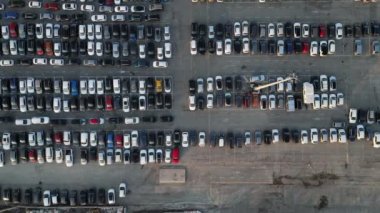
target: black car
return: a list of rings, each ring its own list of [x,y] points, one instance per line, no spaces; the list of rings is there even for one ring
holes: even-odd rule
[[[345,37],[352,37],[353,35],[353,30],[352,25],[346,25],[344,26],[345,32]]]
[[[157,120],[158,119],[154,116],[143,116],[142,118],[142,122],[146,122],[155,123]]]
[[[353,28],[354,32],[354,37],[357,38],[362,36],[362,32],[361,25],[359,24],[354,24],[354,30]]]
[[[151,93],[149,93],[147,97],[147,105],[148,109],[154,109],[155,107],[155,103],[156,103],[155,99],[155,95]]]
[[[21,189],[18,188],[14,190],[13,195],[13,202],[14,204],[18,204],[21,203]]]
[[[38,18],[38,15],[35,13],[23,13],[22,17],[26,20],[34,20]]]
[[[313,84],[314,88],[315,91],[319,91],[320,89],[320,83],[319,79],[320,80],[318,76],[311,76],[311,78],[310,83]]]
[[[297,54],[301,54],[302,52],[302,44],[300,40],[295,40],[294,43],[294,52]]]
[[[235,97],[235,101],[236,107],[241,108],[243,103],[243,98],[241,94],[236,94]]]
[[[194,95],[196,90],[196,81],[192,79],[190,80],[189,81],[189,91],[191,95]]]
[[[201,96],[198,96],[196,101],[197,103],[197,108],[200,110],[204,110],[205,106],[205,99],[204,97],[200,95]]]
[[[139,163],[140,161],[140,153],[138,149],[132,149],[131,158],[132,162],[135,163]]]
[[[364,22],[363,24],[362,22],[361,29],[362,27],[362,32],[363,36],[368,36],[372,33],[369,31],[371,31],[370,27],[368,23]]]
[[[112,37],[115,38],[119,38],[120,36],[120,25],[116,24],[113,24],[112,27]]]
[[[145,20],[146,22],[155,21],[160,21],[160,15],[158,14],[149,14],[145,15]]]
[[[148,142],[149,146],[155,146],[156,144],[156,132],[149,132],[148,137]]]
[[[82,190],[80,191],[79,200],[79,204],[83,206],[83,205],[87,205],[87,190]]]
[[[227,25],[226,23],[224,32],[225,34],[225,38],[231,38],[232,37],[232,33],[233,29],[232,25],[228,24]]]
[[[89,157],[90,161],[96,161],[97,159],[97,148],[95,147],[90,147],[90,151],[89,154],[90,152]]]
[[[197,43],[198,51],[201,55],[204,55],[206,52],[206,44],[204,38],[200,38]]]
[[[204,24],[200,24],[198,28],[199,30],[199,36],[203,37],[206,36],[207,32],[207,26]]]
[[[233,88],[233,82],[232,77],[226,77],[225,80],[225,86],[227,91],[231,91]]]
[[[96,106],[97,110],[101,111],[104,110],[105,103],[104,102],[104,96],[97,96],[96,101]],[[86,108],[91,108],[89,107],[88,107]]]
[[[96,190],[95,188],[91,188],[90,190],[89,188],[88,195],[88,204],[91,205],[96,204]]]
[[[290,38],[292,36],[293,32],[293,26],[290,22],[286,22],[288,23],[285,23],[284,29],[285,33],[285,37]]]
[[[208,51],[210,54],[214,54],[216,50],[216,42],[212,39],[211,38],[208,42]]]
[[[235,135],[235,143],[236,147],[241,148],[242,148],[244,142],[243,135],[242,137],[241,133],[239,133]]]
[[[5,117],[0,117],[0,124],[5,123],[15,122],[13,121],[15,120],[11,117],[3,116]]]
[[[128,25],[126,24],[121,24],[120,29],[120,34],[122,38],[127,39],[129,38],[128,34],[129,35]]]
[[[147,47],[147,54],[150,58],[154,59],[155,57],[155,50],[156,50],[155,46],[153,42],[148,42]]]
[[[378,23],[374,22],[372,24],[371,22],[371,27],[372,35],[375,36],[379,36],[380,34],[380,25]]]
[[[149,61],[147,60],[142,59],[138,59],[135,64],[135,67],[140,68],[145,68],[149,67]]]
[[[149,39],[154,39],[154,27],[150,25],[146,27],[146,37]]]
[[[29,205],[31,204],[33,199],[32,200],[33,196],[33,192],[32,188],[28,188],[30,189],[26,189],[24,193],[24,200],[25,204]]]
[[[251,38],[255,38],[257,35],[258,29],[258,25],[255,23],[251,23],[250,26],[250,36]]]
[[[12,202],[12,197],[13,199],[12,194],[12,190],[11,188],[7,188],[6,190],[5,188],[2,195],[3,201]]]
[[[193,38],[197,38],[199,33],[199,30],[198,23],[194,22],[191,24],[191,35]]]
[[[63,189],[65,190],[61,190],[60,195],[60,202],[62,205],[66,205],[69,204],[69,199],[68,201],[69,193],[67,189]]]
[[[269,40],[268,42],[268,46],[269,54],[273,55],[276,54],[276,48],[277,46],[275,41],[273,40]]]
[[[259,46],[258,46],[260,54],[266,54],[267,52],[267,45],[268,47],[267,42],[266,40],[260,40],[259,42]]]
[[[139,97],[135,95],[131,96],[131,104],[130,102],[131,106],[132,111],[133,110],[137,110],[138,108],[139,103],[138,105],[138,103]]]
[[[294,143],[299,143],[300,141],[300,134],[298,130],[292,130],[291,135],[292,135],[292,139]]]
[[[290,140],[290,132],[288,128],[283,128],[282,131],[282,138],[285,143],[288,143]]]
[[[270,143],[271,145],[272,139],[272,134],[270,130],[265,130],[264,133],[264,143],[269,145]]]
[[[171,94],[165,94],[164,99],[164,104],[166,109],[171,109],[172,107],[172,98]]]
[[[179,144],[181,143],[181,131],[177,129],[175,130],[174,131],[174,135],[173,140],[174,144],[178,145]]]
[[[224,34],[224,28],[223,24],[219,23],[218,23],[215,28],[215,33],[216,39],[221,40],[223,38]]]
[[[236,39],[233,41],[234,51],[235,53],[240,54],[242,50],[242,43],[240,39]]]
[[[164,97],[162,93],[157,93],[155,97],[157,98],[155,100],[156,104],[156,108],[160,109],[164,108]]]
[[[356,139],[356,125],[355,127],[353,126],[349,126],[348,129],[348,139],[352,142],[354,142]]]
[[[69,198],[69,202],[70,206],[76,206],[77,204],[77,192],[76,190],[72,190],[70,193]]]
[[[331,24],[333,23],[329,24],[328,23],[327,29],[327,33],[329,38],[335,38],[335,34],[336,30],[335,28],[335,24]]]
[[[112,118],[108,118],[108,122],[111,124],[120,124],[124,122],[123,119],[124,118],[118,117],[110,117]]]
[[[173,116],[169,115],[165,115],[167,116],[161,116],[160,118],[161,122],[172,122],[174,120]]]
[[[235,140],[234,135],[232,132],[228,132],[227,135],[227,137],[226,140],[227,138],[227,142],[232,150],[234,147]]]
[[[101,188],[99,189],[98,190],[98,204],[101,205],[105,205],[106,201],[105,193],[106,195],[105,189]]]

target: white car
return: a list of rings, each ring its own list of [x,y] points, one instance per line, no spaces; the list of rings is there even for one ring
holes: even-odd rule
[[[164,39],[165,41],[169,41],[171,37],[170,31],[170,27],[169,26],[165,26],[164,29]]]
[[[278,138],[280,137],[279,134],[279,130],[277,129],[273,129],[272,132],[272,142],[274,143],[278,143],[280,139]]]
[[[80,9],[82,10],[80,11],[90,12],[94,12],[95,8],[95,6],[93,5],[87,4],[89,5],[81,5]]]
[[[219,55],[223,55],[223,42],[221,40],[217,40],[216,43],[216,55],[221,56]]]
[[[103,22],[107,21],[107,16],[103,14],[99,14],[97,15],[92,15],[91,17],[91,21],[96,22]]]
[[[54,113],[58,113],[61,112],[61,107],[62,109],[61,104],[61,98],[59,97],[54,97],[53,102],[53,109]]]
[[[139,124],[140,120],[139,121],[139,117],[126,117],[125,120],[125,124]]]
[[[283,56],[285,52],[285,45],[283,40],[278,40],[277,43],[277,56]]]
[[[98,95],[103,95],[104,93],[104,80],[102,79],[97,79],[96,84],[96,90]]]
[[[78,32],[79,36],[79,39],[84,40],[86,39],[86,34],[87,36],[86,29],[86,25],[82,24],[81,25],[80,24],[78,28],[79,34]]]
[[[165,134],[165,145],[169,147],[172,146],[172,134],[169,132]]]
[[[312,41],[310,44],[310,56],[317,56],[318,54],[318,42],[316,41]]]
[[[243,38],[242,41],[243,47],[242,51],[244,54],[248,54],[250,51],[250,43],[248,38]]]
[[[213,94],[208,94],[207,97],[207,107],[208,109],[212,109],[213,107],[214,98]]]
[[[145,59],[146,58],[145,49],[145,44],[140,44],[139,47],[139,56],[141,59]]]
[[[6,60],[0,60],[0,66],[14,66],[14,60],[8,59]]]
[[[321,108],[323,109],[327,109],[329,106],[329,98],[328,94],[324,93],[322,93],[321,96]]]
[[[77,10],[77,5],[74,3],[63,3],[62,5],[62,9],[65,10],[72,11]]]
[[[16,119],[15,121],[15,125],[20,126],[25,126],[33,124],[31,123],[31,119]]]
[[[245,145],[247,145],[251,144],[251,132],[249,131],[245,131],[244,135],[245,141]]]
[[[128,133],[124,133],[123,136],[123,145],[125,149],[129,149],[131,145],[131,135]]]
[[[95,51],[97,56],[103,56],[103,42],[96,42],[96,51]]]
[[[119,149],[115,149],[115,163],[121,163],[122,161],[122,149],[118,148]]]
[[[43,204],[46,208],[47,207],[51,205],[51,199],[50,192],[49,190],[45,190],[43,193]]]
[[[340,40],[341,39],[343,38],[343,25],[340,23],[336,23],[335,26],[335,31],[336,29],[335,35],[336,33],[336,39]]]
[[[4,24],[1,28],[2,31],[2,35],[3,39],[9,39],[9,28],[6,24],[4,27]]]
[[[90,143],[90,146],[95,147],[97,146],[98,139],[97,138],[97,132],[95,131],[90,131],[90,135],[89,139]]]
[[[146,83],[144,79],[140,79],[142,80],[139,80],[139,94],[145,94],[146,92]]]
[[[337,106],[341,106],[344,105],[344,97],[343,93],[337,93]]]
[[[95,27],[95,37],[97,40],[101,40],[103,37],[103,28],[101,24],[96,24]]]
[[[116,195],[115,194],[115,190],[113,189],[109,189],[107,195],[107,200],[109,205],[111,205],[115,204]]]
[[[106,155],[104,151],[103,150],[99,150],[98,155],[98,164],[101,166],[105,166],[106,164],[106,158],[105,154]]]
[[[277,23],[277,37],[283,37],[284,33],[284,27],[283,23]]]
[[[195,102],[195,96],[194,95],[190,95],[189,98],[189,110],[191,111],[195,111],[196,107]]]
[[[241,24],[239,22],[235,22],[234,25],[234,36],[236,37],[240,37],[241,35]]]
[[[275,95],[271,94],[270,94],[268,98],[269,98],[269,110],[273,110],[276,109],[276,100]]]
[[[46,65],[47,63],[47,59],[45,58],[33,58],[33,64],[36,65]]]
[[[307,144],[308,142],[308,134],[307,130],[301,130],[301,144]]]
[[[35,91],[35,86],[34,81],[35,83],[34,78],[30,77],[28,77],[27,80],[27,91],[29,94],[33,94]]]
[[[245,21],[242,22],[242,36],[248,36],[249,32],[249,22],[245,20]]]
[[[337,104],[337,98],[335,94],[330,94],[329,97],[329,108],[332,109],[336,108]]]
[[[57,66],[63,66],[64,64],[64,59],[50,59],[49,61],[50,65]]]
[[[157,47],[157,59],[159,60],[163,60],[164,58],[164,52],[162,47]]]
[[[232,43],[231,39],[227,38],[229,39],[225,39],[224,50],[224,54],[228,54],[227,55],[231,54],[232,50]]]
[[[96,89],[97,85],[95,84],[97,84],[95,79],[89,79],[88,82],[88,93],[90,94],[94,94],[96,93]]]
[[[310,29],[309,24],[302,24],[302,37],[305,38],[309,37],[310,35]]]
[[[215,30],[213,25],[209,25],[208,28],[208,38],[210,39],[214,39],[215,37]]]
[[[146,109],[146,99],[145,95],[140,95],[139,100],[139,110],[141,111],[145,111]]]
[[[335,54],[335,40],[328,40],[328,54]]]
[[[113,11],[112,7],[111,6],[107,6],[101,5],[98,10],[100,10],[98,11],[102,13],[105,12],[112,13]]]
[[[357,122],[357,109],[353,108],[350,108],[349,113],[349,123],[354,124]]]
[[[129,96],[125,97],[123,97],[122,102],[122,108],[124,112],[128,112],[130,111]]]
[[[357,140],[365,139],[365,129],[364,125],[360,124],[359,125],[358,124],[356,129],[357,135]]]
[[[328,89],[328,80],[327,75],[320,75],[320,88],[321,92],[325,92],[328,91],[329,87]]]
[[[63,163],[63,152],[62,148],[56,148],[55,151],[55,162],[58,163],[58,164]]]
[[[125,16],[121,14],[116,14],[118,15],[112,15],[111,18],[112,21],[124,21],[125,20]]]
[[[73,165],[73,150],[71,149],[67,149],[65,152],[65,163],[67,167],[72,167]]]
[[[19,83],[19,92],[22,94],[26,94],[27,93],[26,80],[21,80],[20,78]]]
[[[213,92],[213,88],[214,82],[212,77],[208,77],[206,80],[207,84],[207,89],[206,87],[207,92]]]
[[[321,104],[320,101],[320,95],[318,94],[314,94],[314,96],[313,109],[316,110],[320,109]]]
[[[80,94],[85,95],[86,95],[88,91],[87,86],[87,80],[80,80]]]
[[[41,8],[42,7],[42,3],[39,1],[29,1],[28,5],[30,9],[31,8]]]
[[[17,55],[18,51],[17,50],[17,41],[15,40],[11,40],[9,41],[10,53],[12,55]]]
[[[49,124],[50,122],[50,121],[49,117],[32,117],[31,121],[33,125],[34,124]]]
[[[11,143],[10,139],[11,141],[11,133],[7,132],[5,132],[4,134],[3,132],[2,141],[2,145],[4,150],[10,150]]]
[[[270,38],[274,37],[276,33],[275,30],[275,25],[273,23],[269,23],[268,26],[268,37],[270,37]]]
[[[203,132],[199,132],[198,141],[199,139],[198,144],[200,147],[205,147],[206,141],[206,133],[202,131]]]
[[[155,68],[167,68],[168,66],[168,62],[166,61],[153,61],[152,63],[152,67]]]
[[[120,6],[115,6],[114,11],[120,13],[124,13],[128,12],[128,6],[124,5]]]
[[[198,78],[197,81],[197,93],[203,93],[204,91],[204,82],[203,78]]]
[[[380,132],[375,132],[373,136],[373,147],[376,148],[380,148]]]
[[[317,144],[318,142],[318,137],[319,139],[318,134],[318,130],[315,128],[311,128],[310,131],[310,140],[312,144]]]
[[[164,50],[165,59],[166,58],[171,58],[172,56],[172,46],[170,42],[165,42],[164,47],[165,52]]]
[[[197,53],[197,44],[196,40],[192,39],[190,42],[190,51],[191,55],[196,55]]]
[[[140,164],[143,165],[147,164],[147,150],[143,149],[141,150],[140,151]]]
[[[88,41],[87,44],[87,54],[90,56],[94,56],[95,54],[95,42],[91,41]]]
[[[88,40],[94,40],[95,36],[94,26],[96,25],[93,24],[88,24],[87,27],[87,36]]]
[[[171,163],[171,149],[165,149],[165,163]]]
[[[337,134],[337,130],[334,128],[330,128],[329,133],[330,133],[329,136],[330,143],[335,143],[339,140],[336,138],[338,138]]]
[[[0,150],[0,167],[4,167],[4,166],[5,159],[4,154],[5,156],[4,151]]]
[[[277,86],[277,92],[282,93],[284,90],[284,83],[282,82],[280,83],[278,83]],[[277,77],[277,82],[282,81],[285,79],[282,77]]]
[[[49,24],[46,24],[45,30],[45,34],[46,38],[53,38],[53,24],[51,23],[47,23]]]
[[[338,129],[338,142],[341,143],[346,143],[347,141],[346,133],[344,129]]]
[[[55,57],[56,56],[61,56],[61,43],[59,42],[54,42],[53,49]]]
[[[126,186],[126,184],[124,183],[120,183],[119,188],[119,197],[122,198],[126,196],[127,192],[125,191],[127,191]]]
[[[182,139],[181,143],[182,147],[188,147],[189,145],[189,133],[185,131],[183,132],[182,133]]]

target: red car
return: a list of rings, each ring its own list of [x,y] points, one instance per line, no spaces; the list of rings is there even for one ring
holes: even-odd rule
[[[53,2],[48,2],[44,4],[44,7],[46,10],[57,11],[59,10],[59,7],[57,3]]]
[[[180,151],[178,147],[174,147],[176,148],[173,148],[172,153],[172,162],[176,164],[177,163],[179,163],[180,157]]]
[[[255,108],[259,108],[260,106],[260,98],[258,94],[253,94],[252,101],[252,107]]]
[[[63,136],[62,132],[55,132],[54,135],[54,140],[56,144],[61,144],[63,140]]]
[[[93,119],[89,119],[89,124],[95,125],[99,124],[103,124],[104,123],[104,119],[102,118],[97,119],[99,118],[91,118]]]
[[[115,138],[116,140],[116,148],[123,148],[123,135],[119,134],[117,134]]]
[[[309,54],[310,46],[309,42],[302,42],[302,53],[305,54]]]
[[[30,149],[28,152],[28,156],[29,160],[31,163],[35,163],[37,162],[36,151],[35,149]]]
[[[250,102],[251,98],[250,94],[246,94],[243,98],[243,104],[244,108],[249,108],[250,106]]]
[[[112,96],[107,95],[105,98],[106,99],[105,103],[106,101],[106,111],[112,111],[113,109],[113,103]]]
[[[53,44],[51,40],[48,40],[44,42],[44,46],[46,55],[49,56],[53,56]]]
[[[326,26],[322,24],[319,26],[319,37],[322,38],[326,37]]]
[[[113,6],[114,4],[114,0],[105,0],[105,5],[109,6]]]
[[[17,24],[15,22],[11,22],[9,25],[9,29],[10,37],[12,38],[16,38],[18,37],[17,30],[18,32],[17,28]]]

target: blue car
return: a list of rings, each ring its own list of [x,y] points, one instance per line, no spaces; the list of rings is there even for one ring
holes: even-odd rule
[[[71,92],[72,96],[78,96],[78,81],[76,80],[71,80],[70,84],[71,86]]]
[[[114,136],[113,132],[108,132],[107,135],[107,148],[109,149],[113,149],[114,147]]]
[[[13,11],[7,11],[9,12],[5,12],[4,17],[6,19],[12,19],[13,20],[18,19],[18,13]]]

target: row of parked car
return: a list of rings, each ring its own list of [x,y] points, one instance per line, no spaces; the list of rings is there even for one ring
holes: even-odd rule
[[[364,109],[350,108],[349,113],[348,119],[350,124],[354,124],[358,123],[363,124],[371,124],[380,123],[380,112],[373,109],[367,109],[369,110]]]
[[[54,113],[69,112],[75,112],[80,111],[80,112],[97,110],[98,111],[105,111],[109,112],[114,111],[119,111],[128,112],[137,110],[142,111],[160,109],[172,109],[172,94],[154,93],[149,93],[145,95],[92,95],[77,97],[70,97],[34,95],[20,95],[4,96],[0,97],[1,105],[0,109],[4,111],[9,111],[9,110],[22,112],[45,111],[53,111]],[[25,125],[30,125],[30,122],[26,122]]]
[[[215,25],[198,24],[196,21],[191,24],[191,37],[195,39],[202,38],[214,39],[219,40],[244,37],[255,38],[275,38],[273,37],[282,38],[282,37],[289,38],[319,38],[342,39],[345,37],[353,37],[358,38],[364,36],[380,36],[380,24],[376,22],[369,23],[365,22],[363,23],[347,24],[343,25],[342,23],[316,24],[310,24],[297,22],[293,23],[288,22],[284,23],[279,22],[277,23],[271,23],[267,24],[263,23],[250,22],[245,20],[241,22],[234,22],[233,26],[231,23],[224,24],[218,23]]]
[[[95,147],[89,149],[83,148],[80,149],[80,165],[86,165],[92,161],[97,162],[101,166],[116,164],[123,164],[125,165],[133,163],[137,163],[142,165],[154,163],[164,163],[168,164],[172,163],[175,164],[179,162],[180,155],[178,147],[162,149],[161,148],[137,149],[139,148],[128,149],[116,148],[98,149]],[[74,163],[74,149],[64,149],[60,147],[55,147],[49,146],[44,148],[29,148],[11,149],[9,152],[9,159],[10,165],[16,165],[20,163],[36,163],[40,164],[49,163],[65,164],[68,167],[72,167]],[[5,156],[5,151],[0,150],[0,167],[4,167],[6,163]]]
[[[124,199],[129,192],[125,183],[120,183],[118,190],[118,196],[116,193],[115,189],[111,188],[106,191],[103,187],[98,189],[94,188],[80,190],[78,194],[78,190],[56,189],[51,190],[49,189],[42,191],[41,187],[31,188],[26,188],[23,193],[21,188],[17,188],[13,189],[8,187],[5,187],[1,194],[2,196],[2,200],[8,204],[18,204],[35,205],[37,206],[42,205],[47,207],[50,206],[59,206],[57,205],[66,206],[75,206],[79,205],[83,206],[88,205],[114,205],[116,202],[116,198],[117,196],[121,199]]]
[[[149,93],[172,93],[172,78],[154,77],[136,77],[138,76],[130,78],[127,77],[123,78],[112,77],[100,78],[82,78],[79,80],[65,80],[58,78],[36,78],[32,77],[22,78],[6,78],[0,79],[0,94],[6,95],[9,94],[27,94],[31,95],[38,94],[36,95],[45,94],[59,94],[75,96],[84,95],[88,95],[121,94],[126,94],[137,93],[141,95]]]

